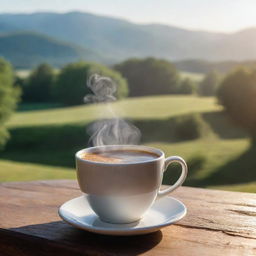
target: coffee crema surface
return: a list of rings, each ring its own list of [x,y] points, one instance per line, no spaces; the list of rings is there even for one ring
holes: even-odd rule
[[[123,163],[142,162],[152,160],[157,158],[160,156],[157,154],[152,152],[139,150],[128,150],[123,149],[125,150],[112,150],[87,153],[83,153],[80,157],[82,159],[96,162],[111,163]]]

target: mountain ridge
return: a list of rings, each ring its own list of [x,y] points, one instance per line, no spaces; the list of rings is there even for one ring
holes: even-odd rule
[[[227,32],[219,31],[215,31],[200,29],[188,28],[184,27],[180,27],[176,25],[167,24],[155,22],[140,23],[124,18],[115,16],[107,15],[100,14],[83,11],[77,11],[73,10],[75,11],[62,12],[46,11],[30,12],[26,13],[12,12],[8,12],[0,13],[0,16],[13,16],[19,15],[23,16],[24,15],[28,16],[33,15],[42,15],[46,14],[53,15],[77,14],[84,14],[99,17],[107,18],[118,21],[121,21],[134,24],[134,25],[143,26],[149,26],[153,25],[172,28],[186,31],[195,32],[202,32],[214,34],[220,34],[227,35],[239,33],[239,32],[254,29],[256,29],[256,25],[239,29],[232,31]]]
[[[9,25],[11,31],[15,28],[21,31],[34,31],[58,40],[90,50],[105,58],[106,62],[112,63],[121,61],[125,59],[135,57],[139,58],[152,57],[162,58],[172,61],[180,61],[188,59],[199,59],[217,62],[226,60],[235,61],[253,60],[256,59],[256,29],[255,27],[240,30],[234,33],[212,32],[201,30],[195,30],[180,28],[176,26],[164,25],[155,23],[147,24],[139,24],[119,18],[74,11],[65,13],[45,12],[26,14],[0,14],[0,34],[1,32],[1,24],[5,24],[4,26],[5,33]]]
[[[68,43],[60,41],[54,38],[34,32],[27,32],[20,32],[0,34],[0,55],[8,60],[13,63],[14,66],[18,68],[30,68],[35,66],[43,62],[48,62],[55,66],[60,66],[68,62],[76,61],[79,59],[93,60],[99,58],[96,53],[78,46],[72,45]]]

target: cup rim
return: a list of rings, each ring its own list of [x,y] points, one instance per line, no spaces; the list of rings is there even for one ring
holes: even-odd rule
[[[157,148],[141,145],[106,145],[104,146],[98,146],[90,147],[82,149],[77,152],[76,152],[75,156],[77,160],[87,163],[101,165],[115,166],[134,165],[143,164],[158,161],[163,158],[165,156],[163,151]],[[93,161],[85,159],[83,159],[80,157],[81,153],[88,152],[94,152],[99,150],[101,149],[110,149],[108,150],[115,149],[135,149],[147,151],[148,151],[156,154],[160,156],[153,159],[135,162],[121,163],[113,163],[103,162]]]

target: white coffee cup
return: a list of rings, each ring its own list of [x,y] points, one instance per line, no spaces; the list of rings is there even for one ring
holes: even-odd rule
[[[146,146],[130,145],[116,145],[112,146],[102,146],[83,149],[76,153],[77,177],[80,188],[87,198],[91,207],[101,220],[110,223],[131,223],[139,220],[156,199],[167,195],[177,188],[182,185],[187,175],[188,169],[185,161],[180,156],[173,156],[165,158],[164,152],[158,149]],[[104,150],[104,151],[123,150],[132,150],[145,151],[158,155],[154,158],[149,160],[139,162],[117,163],[113,163],[97,162],[80,158],[86,153],[95,153]],[[179,163],[182,168],[181,175],[175,184],[163,190],[160,189],[164,172],[173,161]]]

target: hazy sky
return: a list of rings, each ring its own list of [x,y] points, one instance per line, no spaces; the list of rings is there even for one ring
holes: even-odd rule
[[[186,28],[197,29],[201,29],[215,31],[233,31],[248,27],[256,26],[256,0],[0,0],[0,12],[24,12],[47,11],[65,12],[75,10],[84,11],[111,16],[121,17],[135,22],[144,23],[151,23],[153,22],[178,26]]]

